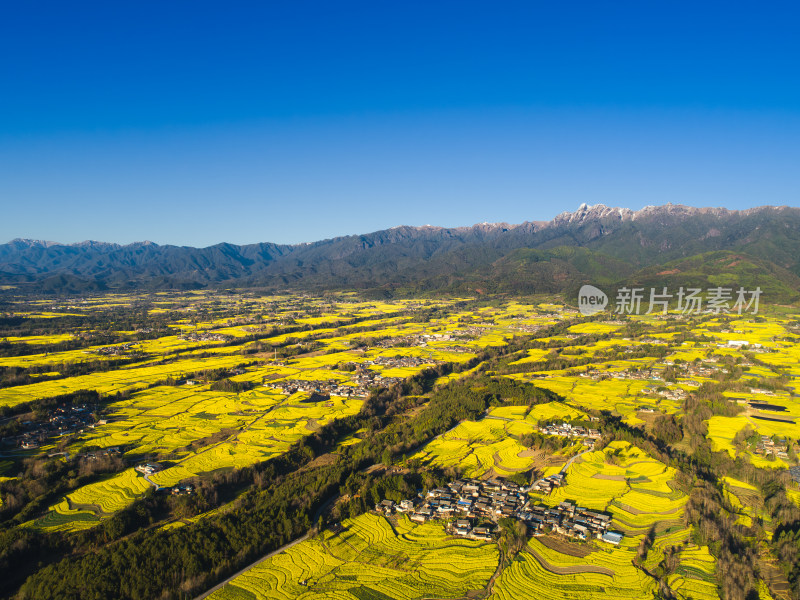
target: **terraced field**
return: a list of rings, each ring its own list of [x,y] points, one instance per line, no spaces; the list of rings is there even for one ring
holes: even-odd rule
[[[582,557],[568,555],[550,549],[536,538],[532,538],[527,547],[503,572],[493,589],[490,600],[516,600],[520,598],[529,598],[583,600],[614,598],[654,598],[657,590],[654,580],[631,564],[636,552],[629,548],[597,549]]]
[[[150,452],[168,452],[174,460],[163,462],[167,468],[149,477],[152,483],[161,486],[171,486],[190,478],[224,469],[247,466],[284,452],[292,443],[333,419],[355,414],[361,408],[362,398],[333,398],[316,402],[304,402],[303,394],[290,398],[261,388],[241,395],[167,387],[162,394],[157,387],[119,403],[120,419],[95,429],[91,435],[74,446],[73,452],[85,446],[110,447],[124,445],[133,453]],[[81,487],[50,508],[47,520],[34,520],[29,526],[49,529],[54,514],[68,501],[73,506],[79,506],[96,518],[83,517],[59,521],[63,530],[82,529],[128,506],[152,486],[131,468],[122,473],[102,482]],[[220,441],[193,451],[185,449],[190,443],[224,431],[231,431]]]
[[[95,373],[63,379],[0,389],[0,406],[14,406],[19,403],[71,393],[81,390],[96,390],[100,393],[107,394],[142,389],[169,377],[181,377],[184,373],[223,368],[231,368],[245,362],[251,362],[241,356],[224,356],[209,358],[188,360],[156,366],[147,366]]]
[[[511,376],[515,379],[530,381],[539,387],[545,388],[564,396],[567,400],[567,404],[578,410],[594,409],[599,411],[608,410],[624,416],[633,415],[644,404],[649,406],[656,404],[651,400],[645,400],[641,397],[644,389],[652,385],[647,381],[640,381],[609,379],[597,381],[578,376],[571,376],[565,375],[561,372],[548,372],[546,379],[532,379],[523,374]],[[603,371],[612,372],[630,367],[629,363],[612,362],[603,365]]]
[[[337,534],[327,532],[319,538],[305,541],[276,556],[266,560],[237,578],[210,597],[214,600],[237,600],[244,597],[260,599],[288,599],[333,598],[345,600],[363,600],[367,598],[412,600],[431,597],[446,598],[460,597],[472,590],[484,589],[496,568],[500,556],[495,544],[452,538],[446,535],[441,524],[415,524],[402,516],[394,527],[383,517],[368,514],[343,522],[344,532]]]
[[[680,563],[675,573],[668,578],[668,582],[671,588],[681,600],[691,600],[716,600],[720,598],[714,573],[715,561],[707,546],[684,549],[680,553]]]
[[[334,419],[357,413],[364,397],[338,397],[307,402],[308,393],[290,396],[260,383],[275,385],[285,380],[323,382],[354,386],[352,371],[338,369],[343,364],[357,365],[372,361],[415,359],[419,365],[396,367],[372,364],[368,368],[384,377],[405,378],[439,362],[462,363],[473,359],[478,348],[504,341],[521,323],[539,323],[538,308],[513,302],[506,310],[490,307],[451,314],[428,323],[413,322],[400,313],[408,307],[403,301],[384,303],[353,302],[324,304],[313,300],[309,305],[325,312],[316,316],[303,316],[301,311],[277,311],[272,319],[291,322],[308,329],[268,336],[262,342],[273,346],[314,337],[327,350],[276,361],[265,361],[263,356],[241,356],[239,349],[218,340],[237,340],[258,331],[269,332],[274,325],[245,325],[237,318],[178,318],[169,323],[174,334],[127,345],[145,359],[138,363],[118,369],[0,389],[0,405],[11,405],[91,388],[104,395],[126,392],[131,395],[107,406],[105,422],[83,431],[66,449],[74,456],[98,448],[121,448],[126,458],[148,456],[167,467],[150,478],[153,485],[168,486],[216,471],[244,467],[284,452],[291,444]],[[44,516],[26,524],[43,529],[83,529],[127,506],[151,487],[142,477],[130,470],[78,489],[53,504]],[[535,422],[521,414],[498,415],[499,419],[482,434],[472,431],[478,446],[459,450],[465,466],[475,471],[509,474],[531,467],[516,438],[532,430]],[[185,374],[239,368],[231,381],[258,386],[242,393],[212,391],[209,385],[154,385],[171,378],[179,381]],[[75,351],[21,356],[26,365],[42,366],[113,358],[114,352],[99,353],[100,346]],[[405,336],[425,336],[423,344],[350,350],[352,342]],[[86,311],[129,305],[131,297],[86,305]],[[292,299],[271,297],[260,301],[263,306],[275,307]],[[481,324],[463,341],[454,341],[465,332],[465,321]],[[49,339],[45,336],[31,338],[31,343],[71,339],[72,333]],[[168,313],[174,301],[164,299],[153,310]],[[196,293],[193,303],[214,302],[212,297]],[[429,307],[446,307],[449,302],[425,301]],[[367,319],[353,324],[338,325],[351,318]],[[454,447],[463,443],[455,438],[449,441]]]
[[[502,476],[528,470],[533,466],[533,462],[526,448],[519,443],[518,437],[536,430],[535,423],[527,419],[527,407],[498,407],[490,410],[488,416],[480,421],[464,421],[455,428],[433,440],[422,449],[408,458],[420,460],[425,464],[445,467],[457,466],[468,476],[481,476],[490,471]]]
[[[50,532],[55,531],[76,531],[92,527],[100,522],[100,518],[96,514],[96,510],[88,510],[71,508],[69,500],[65,500],[54,506],[44,515],[32,521],[27,522],[23,526]]]
[[[143,494],[151,486],[134,469],[130,468],[121,473],[107,478],[99,482],[87,485],[69,494],[65,497],[73,507],[80,507],[90,509],[94,507],[101,513],[109,515],[128,506],[136,498]],[[58,506],[63,506],[63,502],[59,502]]]
[[[610,512],[615,528],[629,535],[643,535],[654,524],[662,531],[682,522],[683,508],[688,498],[669,484],[675,478],[675,470],[648,456],[641,450],[624,442],[612,442],[605,449],[584,454],[569,467],[566,473],[566,484],[558,488],[551,494],[540,498],[543,503],[554,507],[562,501],[571,501],[591,509]]]
[[[161,319],[157,335],[131,317],[102,332],[82,323],[67,333],[14,336],[7,346],[31,345],[24,356],[0,356],[0,367],[29,370],[24,381],[0,388],[0,408],[83,390],[97,390],[102,420],[47,440],[40,448],[17,445],[0,464],[0,484],[18,478],[32,456],[56,452],[52,461],[70,461],[105,448],[121,448],[120,473],[93,476],[92,483],[77,488],[73,474],[67,493],[32,512],[21,527],[67,536],[98,525],[157,486],[167,487],[270,459],[330,421],[359,413],[369,390],[386,385],[384,378],[407,378],[445,362],[465,371],[439,370],[438,386],[473,374],[529,382],[566,399],[528,407],[504,405],[499,398],[471,413],[478,420],[464,420],[420,447],[393,463],[402,467],[422,466],[422,487],[431,484],[424,467],[458,468],[464,475],[481,477],[560,472],[568,459],[587,449],[583,442],[533,439],[533,450],[519,442],[548,420],[605,422],[606,412],[655,436],[661,414],[685,419],[685,393],[693,393],[703,384],[729,383],[725,393],[741,411],[716,408],[705,424],[713,450],[748,459],[758,467],[785,468],[797,460],[767,460],[732,442],[745,426],[762,435],[800,440],[800,355],[792,339],[795,318],[744,319],[699,318],[691,326],[651,316],[611,322],[589,321],[559,328],[499,358],[483,351],[578,316],[556,305],[503,300],[458,305],[461,299],[365,302],[346,294],[325,298],[291,296],[231,298],[200,292],[149,298],[112,295],[56,312],[53,300],[7,314],[49,320],[142,304],[135,313]],[[566,468],[566,483],[549,495],[530,494],[532,502],[555,506],[564,501],[612,515],[611,529],[625,534],[619,547],[596,539],[580,542],[549,534],[531,539],[516,559],[489,584],[499,562],[498,544],[449,537],[440,522],[416,525],[402,515],[392,522],[370,513],[344,522],[344,532],[321,534],[259,564],[212,596],[219,599],[318,598],[369,600],[478,597],[505,598],[651,598],[659,591],[653,575],[674,551],[678,565],[665,580],[680,600],[718,598],[715,557],[684,517],[687,496],[674,484],[677,472],[632,445],[617,441],[599,450],[583,453]],[[717,483],[726,508],[740,525],[762,527],[767,536],[775,527],[758,488],[744,481],[722,476]],[[232,509],[237,492],[223,502],[181,514],[176,507],[184,497],[162,499],[170,516],[155,524],[153,530],[183,529]],[[346,446],[374,442],[372,424],[337,440],[329,459],[347,457]],[[434,404],[417,379],[405,409],[415,416]],[[130,467],[145,460],[159,462],[166,468],[146,479]],[[642,568],[634,564],[639,545],[652,529],[655,535]],[[783,411],[749,408],[742,397],[778,405]],[[727,343],[745,338],[764,347],[744,350]],[[800,506],[798,486],[789,483],[787,497]],[[123,367],[109,368],[114,359],[124,359]],[[722,376],[738,366],[737,379]],[[687,441],[674,444],[690,452]]]

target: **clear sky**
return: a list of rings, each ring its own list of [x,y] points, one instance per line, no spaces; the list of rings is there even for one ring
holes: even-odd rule
[[[796,2],[535,1],[315,2],[301,0],[205,2],[197,0],[72,2],[3,2],[0,22],[0,243],[19,237],[73,242],[91,239],[124,243],[139,241],[204,246],[224,241],[293,243],[378,230],[401,224],[459,226],[480,222],[546,220],[583,202],[635,208],[668,202],[734,208],[771,204],[800,206],[800,10]]]

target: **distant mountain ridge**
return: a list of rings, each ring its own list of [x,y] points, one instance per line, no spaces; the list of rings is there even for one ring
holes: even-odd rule
[[[781,289],[798,290],[800,271],[800,208],[764,206],[740,211],[718,208],[697,208],[680,205],[649,206],[639,210],[582,204],[576,211],[561,213],[550,222],[482,223],[470,227],[400,226],[367,234],[340,237],[298,245],[264,243],[241,245],[222,243],[204,248],[183,247],[142,242],[127,245],[90,241],[73,244],[17,239],[0,246],[0,283],[35,292],[76,292],[88,290],[186,288],[226,286],[260,286],[277,289],[294,288],[310,289],[347,288],[418,291],[429,290],[559,292],[583,282],[614,281],[654,272],[651,267],[713,252],[737,252],[766,277],[781,279]],[[693,277],[702,273],[702,263],[692,263]],[[716,263],[714,277],[721,276]]]

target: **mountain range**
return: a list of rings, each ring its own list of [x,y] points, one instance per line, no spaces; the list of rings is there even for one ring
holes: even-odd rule
[[[562,213],[549,222],[496,223],[454,228],[401,226],[362,235],[355,235],[296,245],[261,243],[242,246],[224,243],[204,248],[183,247],[145,242],[123,245],[92,241],[72,244],[16,239],[0,246],[0,284],[19,292],[52,293],[144,289],[186,289],[235,286],[311,290],[353,288],[384,294],[447,291],[457,293],[557,293],[575,289],[582,283],[609,284],[620,282],[660,285],[718,284],[758,285],[783,301],[800,297],[800,208],[766,206],[740,211],[667,204],[637,210],[582,204],[576,211]]]

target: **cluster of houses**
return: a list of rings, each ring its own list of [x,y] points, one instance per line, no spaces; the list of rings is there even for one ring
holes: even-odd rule
[[[367,396],[367,392],[366,386],[358,385],[344,385],[337,381],[329,380],[303,380],[288,379],[276,381],[267,382],[263,385],[289,395],[299,392],[303,392],[317,394],[333,395],[346,397],[355,396]]]
[[[580,507],[570,502],[564,502],[553,508],[532,504],[527,494],[532,488],[501,479],[480,480],[472,479],[460,479],[449,483],[446,487],[430,490],[424,498],[403,500],[397,504],[390,500],[384,500],[375,506],[375,510],[387,515],[397,512],[407,513],[412,521],[421,522],[437,519],[447,519],[449,530],[453,535],[483,540],[490,540],[498,519],[511,518],[523,521],[532,535],[539,535],[552,531],[566,536],[585,540],[593,537],[618,546],[624,535],[610,530],[612,516]]]
[[[685,391],[679,388],[666,388],[662,389],[654,388],[644,388],[641,393],[648,394],[652,394],[659,395],[666,398],[676,400],[680,400],[684,399],[688,395]]]
[[[364,361],[360,364],[369,365],[379,365],[392,368],[399,367],[415,367],[426,364],[439,364],[441,361],[428,357],[425,358],[417,356],[381,356],[371,360]]]
[[[602,371],[595,369],[591,369],[577,374],[581,377],[590,379],[594,381],[605,381],[610,379],[647,381],[652,380],[659,381],[664,380],[660,372],[652,369],[642,369],[638,370],[634,369],[624,370],[617,372]]]
[[[688,375],[694,377],[709,377],[714,375],[716,371],[715,368],[706,366],[693,364],[685,365],[684,372]]]
[[[599,430],[585,427],[581,425],[573,425],[567,422],[544,424],[539,427],[539,430],[542,434],[573,438],[584,438],[586,442],[589,446],[593,446],[596,440],[598,440],[603,436]]]
[[[668,341],[664,339],[658,338],[643,337],[638,339],[641,344],[660,345],[669,345]]]
[[[438,351],[445,352],[463,353],[474,352],[474,348],[465,346],[460,346],[446,345],[448,346],[437,345],[435,349]]]
[[[110,447],[108,448],[102,449],[78,455],[78,457],[85,459],[85,460],[94,461],[111,456],[120,454],[120,449],[117,447]]]
[[[396,336],[374,341],[374,347],[388,349],[400,345],[410,346],[415,344],[415,336]]]
[[[729,340],[725,343],[721,343],[717,344],[718,347],[735,348],[740,349],[746,347],[757,349],[763,348],[761,344],[757,343],[750,342],[746,340]]]
[[[425,347],[431,342],[436,342],[462,340],[469,340],[475,338],[475,333],[459,330],[458,332],[454,332],[438,334],[424,334],[392,337],[379,340],[374,343],[375,347],[387,349],[399,346],[410,346]],[[453,351],[466,351],[466,349],[461,347],[446,348]],[[466,328],[469,330],[473,330],[477,331],[477,335],[483,335],[484,331],[473,328]],[[437,349],[445,350],[437,345]]]
[[[231,336],[210,332],[197,333],[196,332],[184,334],[179,336],[179,339],[183,341],[198,342],[214,341],[221,342],[225,342],[231,340]]]
[[[544,328],[543,325],[518,324],[513,326],[515,330],[527,333],[535,333]],[[519,318],[526,318],[524,317],[516,317]]]
[[[534,534],[540,534],[549,530],[575,539],[586,540],[590,538],[595,538],[619,546],[624,534],[610,530],[611,516],[607,514],[587,509],[566,501],[553,508],[542,506],[533,506],[523,516]]]
[[[537,492],[548,495],[563,484],[564,476],[562,473],[557,473],[538,480],[533,483],[531,487],[531,491]]]
[[[352,395],[366,395],[369,388],[378,385],[387,386],[404,381],[405,377],[390,377],[384,376],[378,371],[372,370],[368,368],[368,364],[362,362],[358,367],[352,378],[352,380],[356,385],[359,390],[364,391]]]
[[[368,396],[370,387],[381,386],[390,386],[404,381],[406,377],[384,376],[379,372],[366,367],[371,364],[377,364],[389,367],[414,367],[423,364],[431,364],[440,362],[432,359],[424,359],[417,357],[383,357],[360,364],[357,370],[351,376],[347,385],[335,380],[308,380],[286,379],[265,382],[264,386],[274,389],[286,394],[301,392],[324,394],[348,397],[354,396],[359,397]]]
[[[663,378],[660,372],[650,369],[629,369],[614,373],[613,372],[612,378],[620,380],[638,380],[642,381],[653,380],[662,380]]]
[[[390,386],[404,381],[406,377],[394,377],[384,376],[379,374],[374,377],[374,382],[379,384],[383,386]]]
[[[668,399],[677,400],[683,400],[688,396],[687,392],[682,389],[678,388],[669,389],[659,392],[662,396]]]
[[[103,347],[98,348],[94,350],[95,353],[100,354],[107,356],[116,356],[123,355],[129,352],[138,342],[128,342],[118,345]]]
[[[453,332],[452,339],[462,341],[474,340],[474,339],[479,338],[487,334],[489,330],[497,327],[497,324],[484,322],[478,324],[474,324],[466,326],[460,326],[459,329]]]
[[[755,453],[760,455],[767,456],[773,455],[780,459],[788,459],[788,446],[785,438],[777,438],[777,441],[770,437],[762,434],[756,444]]]
[[[181,483],[171,488],[170,491],[171,495],[179,496],[184,495],[191,495],[195,494],[195,486],[190,483]]]
[[[94,408],[84,404],[82,405],[70,405],[58,407],[51,411],[44,420],[34,421],[25,421],[21,423],[22,431],[16,435],[0,438],[0,443],[5,446],[9,446],[29,450],[39,448],[49,438],[80,433],[96,424],[93,415]]]
[[[446,341],[455,340],[458,336],[453,333],[434,333],[430,334],[422,334],[418,337],[418,341],[424,343],[431,341]]]

